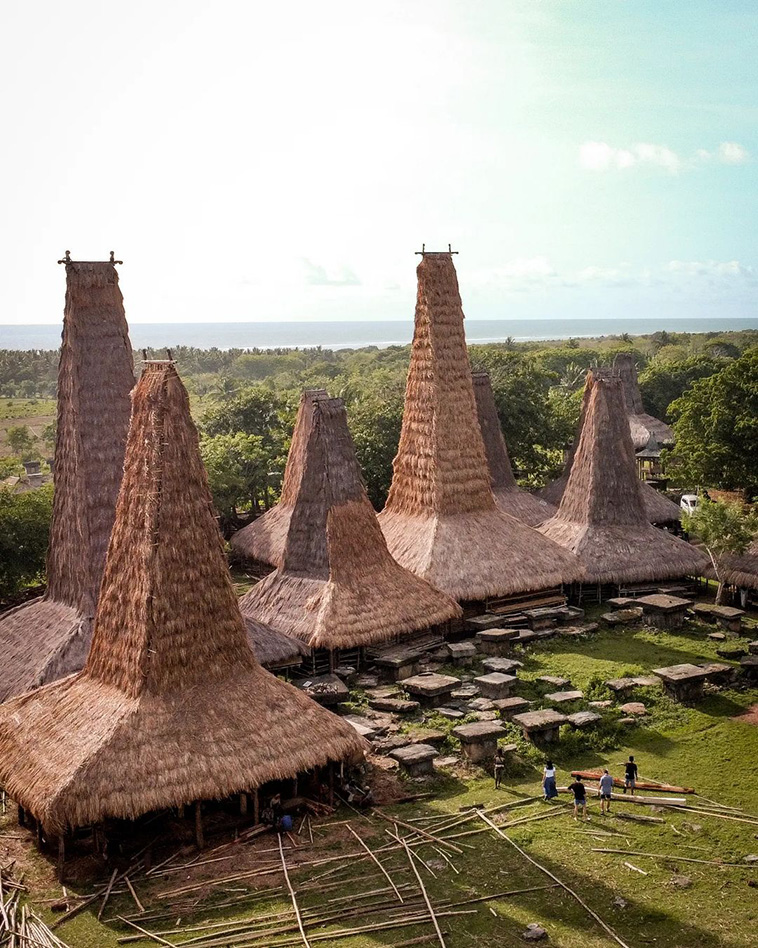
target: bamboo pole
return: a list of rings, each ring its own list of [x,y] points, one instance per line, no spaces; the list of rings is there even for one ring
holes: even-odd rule
[[[306,935],[297,901],[296,894],[290,880],[280,834],[278,838],[280,855],[283,873],[290,895],[294,911],[297,919],[298,925],[303,942],[306,948],[310,948],[310,944]]]
[[[432,922],[434,926],[441,948],[446,948],[446,944],[439,926],[438,921],[430,901],[425,887],[415,864],[413,855],[405,840],[400,838],[411,866],[418,882]]]
[[[547,875],[574,898],[613,939],[623,948],[631,948],[628,944],[623,941],[587,904],[578,894],[559,879],[551,872],[531,857],[512,840],[488,817],[480,812],[480,818],[492,828],[500,836],[514,848],[528,861],[542,872]]]
[[[175,944],[164,939],[158,935],[150,932],[133,922],[122,916],[117,916],[121,921],[140,932],[146,937],[169,948],[178,948]]]
[[[105,891],[104,898],[97,915],[98,922],[100,920],[109,898],[119,869],[114,869],[109,882]]]
[[[379,816],[386,821],[402,827],[414,834],[418,834],[435,843],[441,844],[459,854],[462,854],[462,850],[457,846],[438,837],[422,829],[413,826],[398,819],[392,818],[378,810],[374,809],[372,813]]]
[[[403,903],[403,899],[394,882],[385,868],[380,861],[371,850],[365,842],[353,829],[348,822],[347,828],[365,850],[386,878],[398,898],[399,902]]]
[[[665,854],[649,853],[641,851],[632,851],[601,848],[593,848],[592,851],[600,853],[609,854],[644,856],[654,859],[664,859],[676,862],[685,862],[709,865],[717,867],[723,867],[749,869],[753,868],[750,863],[726,863],[713,860],[706,860],[689,857],[685,857],[674,854]]]

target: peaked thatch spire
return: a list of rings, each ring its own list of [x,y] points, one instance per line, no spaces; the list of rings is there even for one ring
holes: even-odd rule
[[[251,651],[224,556],[185,390],[171,363],[148,363],[136,388],[122,485],[103,581],[90,654],[81,673],[12,700],[0,708],[0,781],[14,798],[50,828],[76,827],[109,818],[134,818],[148,811],[228,795],[363,751],[352,728],[261,668]]]
[[[473,373],[474,391],[479,423],[483,439],[493,494],[499,507],[514,517],[531,526],[536,526],[554,514],[556,510],[553,506],[541,498],[520,489],[514,476],[498,415],[489,374],[485,372]]]
[[[307,443],[313,426],[313,403],[329,396],[324,389],[305,390],[301,396],[300,405],[293,433],[285,471],[279,503],[235,534],[230,541],[233,549],[244,557],[277,567],[281,565],[285,542],[293,509],[300,487],[304,466],[303,462]]]
[[[391,553],[401,564],[457,599],[474,600],[549,587],[579,578],[581,570],[574,559],[495,506],[482,437],[479,426],[463,325],[463,311],[451,254],[425,254],[418,267],[418,289],[414,335],[400,442],[387,504],[379,518]]]
[[[57,430],[54,469],[55,492],[47,566],[47,591],[43,598],[14,610],[0,619],[0,701],[81,668],[87,653],[96,603],[121,479],[130,408],[129,393],[134,383],[132,353],[115,262],[74,262],[66,259],[67,284],[58,383]]]
[[[540,497],[556,507],[560,505],[569,477],[582,430],[586,410],[592,386],[588,383],[585,387],[579,425],[565,461],[562,473],[538,493]],[[681,509],[665,495],[640,479],[639,485],[646,517],[650,523],[657,524],[672,523],[681,519]],[[597,369],[595,375],[608,374],[608,370]]]
[[[632,353],[623,352],[617,354],[614,359],[613,370],[622,380],[624,399],[635,451],[646,447],[652,436],[660,445],[672,445],[676,437],[669,425],[645,412],[637,378],[637,370]]]
[[[274,628],[296,636],[313,648],[349,648],[386,640],[405,633],[437,625],[461,615],[458,604],[397,564],[390,554],[372,506],[364,488],[342,400],[320,398],[312,402],[309,435],[297,460],[300,470],[281,567],[258,584],[240,601],[243,614],[251,613]]]
[[[621,379],[595,371],[588,376],[583,426],[565,491],[557,514],[540,527],[540,532],[575,553],[587,568],[587,582],[614,583],[660,580],[692,574],[700,575],[708,559],[688,543],[651,526],[646,516],[640,483],[637,477],[633,448],[625,411]]]

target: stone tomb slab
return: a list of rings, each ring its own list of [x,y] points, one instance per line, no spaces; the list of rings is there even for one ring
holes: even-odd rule
[[[497,700],[509,697],[512,689],[518,681],[517,677],[499,672],[491,672],[487,674],[474,679],[474,682],[478,687],[483,698],[487,698],[491,700]]]
[[[401,768],[409,777],[421,777],[434,773],[434,760],[439,756],[439,752],[429,744],[418,743],[409,745],[397,749],[390,752],[389,756],[398,761]]]
[[[753,680],[758,679],[758,655],[749,654],[751,655],[744,656],[740,661],[740,667],[744,674]]]
[[[616,611],[620,609],[634,608],[637,601],[631,597],[615,597],[606,600],[606,603],[610,606],[612,611]]]
[[[568,716],[567,720],[570,725],[577,729],[582,729],[594,726],[602,721],[601,715],[591,711],[585,710],[574,713]]]
[[[609,613],[601,614],[600,621],[606,625],[612,627],[632,623],[637,621],[642,618],[643,612],[641,607],[618,609]]]
[[[512,640],[518,636],[520,630],[516,629],[492,628],[494,629],[483,630],[476,633],[476,640],[480,651],[484,654],[492,656],[500,656],[505,655],[510,651]]]
[[[512,719],[522,730],[525,738],[529,741],[551,743],[558,740],[560,726],[567,722],[566,716],[552,709],[538,710],[515,715]]]
[[[418,702],[402,698],[384,697],[374,698],[369,700],[369,707],[374,710],[400,714],[404,714],[411,713],[419,709],[420,706]]]
[[[422,703],[431,706],[443,704],[445,699],[460,685],[460,680],[452,676],[439,674],[434,672],[418,675],[405,679],[402,683],[404,690]]]
[[[452,734],[460,740],[465,755],[473,764],[491,760],[494,756],[498,739],[506,734],[502,725],[496,721],[479,721],[475,723],[460,725],[453,728]]]
[[[565,690],[551,693],[545,695],[545,699],[554,704],[566,704],[575,702],[581,700],[584,696],[582,691],[578,690]]]
[[[649,623],[656,627],[663,628],[674,628],[683,626],[687,616],[687,611],[693,604],[692,600],[665,594],[658,593],[637,598],[638,605],[642,607],[644,615]]]
[[[483,668],[488,672],[500,672],[504,674],[517,674],[518,669],[523,668],[523,663],[514,659],[499,657],[491,657],[486,659],[482,662]]]
[[[502,617],[497,615],[487,613],[464,620],[467,629],[475,633],[484,630],[496,628],[502,623]]]
[[[684,701],[694,700],[702,696],[703,685],[709,674],[706,670],[699,666],[689,663],[683,663],[675,665],[654,669],[652,673],[661,679],[667,692],[677,700]]]
[[[465,665],[469,664],[476,658],[477,652],[475,644],[472,641],[448,642],[446,647],[449,658],[454,665]]]
[[[530,706],[530,702],[526,699],[516,696],[511,697],[494,701],[494,706],[503,720],[511,720],[515,714],[526,712]]]
[[[537,685],[543,688],[565,689],[571,686],[571,680],[558,676],[545,675],[539,677],[535,680]]]

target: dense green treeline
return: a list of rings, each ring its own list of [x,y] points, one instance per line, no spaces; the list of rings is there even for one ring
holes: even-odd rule
[[[620,337],[551,343],[505,343],[470,346],[472,368],[488,370],[516,476],[525,487],[539,487],[561,470],[564,448],[575,435],[586,369],[611,362],[617,351],[632,351],[640,371],[639,379],[646,410],[674,425],[678,439],[676,451],[666,459],[673,483],[688,490],[703,486],[746,489],[748,495],[758,496],[758,332],[749,331],[718,336],[657,333],[649,337]],[[176,348],[172,352],[189,391],[201,438],[201,449],[223,530],[228,536],[252,510],[266,508],[277,499],[301,391],[319,387],[345,400],[352,434],[371,500],[380,510],[386,497],[399,438],[410,346],[333,351],[320,349],[255,351]],[[14,398],[27,398],[21,411],[30,411],[30,400],[54,396],[57,353],[0,352],[0,392],[7,397],[1,404],[0,438],[5,451],[0,478],[18,472],[18,458],[50,455],[55,424],[43,426],[36,440],[28,429],[14,421]],[[18,537],[30,516],[36,533],[41,512],[19,495],[0,511],[0,529]],[[26,551],[22,571],[0,579],[0,595],[7,595],[12,587],[38,579],[44,564],[39,543]]]

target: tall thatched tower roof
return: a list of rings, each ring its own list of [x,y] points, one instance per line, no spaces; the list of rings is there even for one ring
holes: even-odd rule
[[[649,522],[655,524],[672,523],[681,519],[681,509],[660,491],[639,479],[639,487],[646,516]],[[561,474],[538,493],[540,497],[556,507],[560,505],[570,474],[580,437],[591,389],[591,385],[586,385],[584,393],[579,424]],[[608,370],[597,370],[597,374],[607,374]]]
[[[633,353],[621,352],[614,357],[613,370],[622,380],[625,405],[635,451],[645,448],[652,437],[661,445],[668,446],[673,444],[675,439],[674,433],[670,426],[661,420],[645,413],[637,377],[637,371]]]
[[[477,372],[473,374],[474,391],[479,423],[482,434],[493,494],[499,507],[512,516],[531,526],[536,526],[556,513],[556,508],[543,499],[519,488],[513,473],[496,406],[489,374],[485,372]]]
[[[313,389],[302,393],[284,475],[281,495],[279,503],[235,534],[230,541],[233,549],[244,557],[277,567],[281,565],[285,542],[294,505],[299,492],[304,468],[303,461],[309,436],[313,425],[313,406],[316,401],[329,397],[324,389]]]
[[[73,262],[65,257],[67,285],[58,380],[57,431],[54,469],[55,493],[47,566],[47,590],[44,597],[0,617],[0,701],[80,668],[85,658],[121,479],[130,407],[129,394],[134,384],[132,353],[115,262]]]
[[[345,408],[341,399],[318,398],[311,403],[309,432],[301,453],[294,460],[300,470],[292,472],[298,488],[291,511],[281,567],[256,585],[241,601],[242,614],[252,614],[274,628],[298,637],[313,648],[349,648],[387,640],[405,633],[438,625],[461,614],[457,603],[402,567],[391,557],[374,511],[365,490],[348,426]]]
[[[567,484],[557,514],[539,528],[541,533],[578,555],[587,570],[587,582],[617,583],[656,580],[701,574],[708,561],[706,557],[688,543],[650,525],[645,511],[640,482],[637,477],[633,446],[626,417],[621,378],[600,372],[590,373],[588,377],[583,425]]]
[[[260,667],[250,647],[224,555],[185,389],[171,363],[148,363],[135,390],[124,474],[104,575],[89,657],[81,673],[16,698],[0,707],[0,781],[13,797],[51,829],[85,825],[108,818],[133,818],[152,810],[225,796],[362,752],[364,746],[351,727]]]
[[[400,442],[387,504],[379,518],[391,553],[400,563],[458,600],[475,600],[550,587],[579,578],[581,570],[574,558],[495,506],[477,412],[463,325],[464,318],[454,265],[449,253],[425,254],[417,268],[418,286],[414,335]]]

